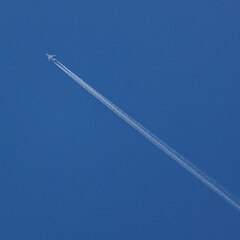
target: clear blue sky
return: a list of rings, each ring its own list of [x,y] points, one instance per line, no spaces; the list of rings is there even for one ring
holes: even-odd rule
[[[194,0],[176,1],[107,0],[33,1],[13,1],[2,2],[1,25],[0,138],[0,235],[3,240],[101,239],[106,240],[185,239],[238,240],[240,236],[240,213],[201,183],[110,111],[54,65],[48,62],[45,53],[57,54],[59,60],[113,102],[206,172],[238,197],[240,197],[240,97],[239,93],[240,85],[240,29],[239,0],[198,1]]]

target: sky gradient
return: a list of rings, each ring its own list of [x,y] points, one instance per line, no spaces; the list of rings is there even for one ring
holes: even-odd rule
[[[240,94],[240,70],[239,66],[240,46],[239,11],[240,3],[236,1],[101,1],[14,1],[3,3],[1,18],[2,36],[0,40],[1,45],[0,122],[0,202],[1,208],[0,223],[1,238],[5,240],[20,239],[122,239],[240,239],[240,213],[191,175],[111,112],[54,65],[48,62],[45,53],[56,54],[58,59],[80,77],[196,165],[206,172],[239,198],[240,194],[240,127]]]

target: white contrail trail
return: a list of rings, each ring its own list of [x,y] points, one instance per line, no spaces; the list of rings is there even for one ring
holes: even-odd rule
[[[240,204],[228,193],[223,188],[207,175],[194,165],[182,156],[156,136],[135,120],[128,115],[123,111],[102,95],[81,79],[73,73],[61,63],[57,60],[53,58],[53,62],[62,70],[72,78],[78,83],[85,89],[121,118],[135,129],[149,140],[184,168],[198,179],[215,192],[229,203],[238,210],[240,211]]]

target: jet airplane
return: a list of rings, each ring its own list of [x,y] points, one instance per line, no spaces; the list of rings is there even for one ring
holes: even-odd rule
[[[49,61],[52,60],[53,60],[54,62],[55,58],[52,58],[56,55],[51,55],[47,53],[46,54],[47,56]]]

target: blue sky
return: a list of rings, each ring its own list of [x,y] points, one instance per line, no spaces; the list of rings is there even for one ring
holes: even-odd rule
[[[14,1],[3,3],[1,18],[1,34],[0,132],[0,230],[2,239],[105,239],[240,239],[240,213],[201,183],[120,119],[46,59],[45,52],[57,54],[57,58],[71,70],[191,161],[205,171],[239,198],[240,171],[239,84],[240,28],[239,1],[226,1],[109,1]]]

